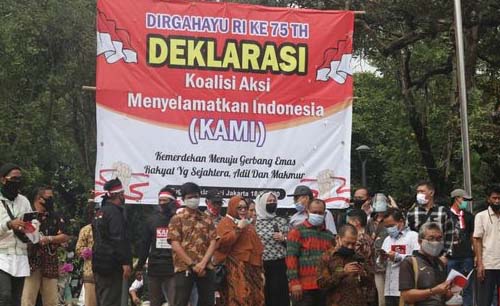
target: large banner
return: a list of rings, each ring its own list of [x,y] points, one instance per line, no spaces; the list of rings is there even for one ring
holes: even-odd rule
[[[350,195],[350,163],[352,96],[352,72],[350,67],[354,17],[352,12],[278,8],[228,3],[155,1],[151,0],[99,0],[97,7],[97,144],[96,189],[99,195],[105,182],[118,176],[125,185],[127,203],[155,204],[159,190],[167,184],[178,188],[182,183],[192,181],[203,187],[202,195],[212,188],[220,189],[227,198],[237,194],[254,198],[261,190],[273,190],[280,195],[280,207],[293,207],[293,198],[284,198],[299,184],[307,185],[332,208],[345,207]]]

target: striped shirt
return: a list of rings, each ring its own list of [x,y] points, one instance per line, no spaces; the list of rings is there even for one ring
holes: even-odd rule
[[[434,205],[429,212],[423,207],[417,206],[412,210],[408,212],[407,219],[407,226],[412,230],[418,233],[421,226],[426,223],[430,222],[434,222],[439,224],[443,232],[444,240],[444,253],[449,254],[452,243],[453,233],[453,224],[450,213],[449,209],[447,207]]]
[[[317,267],[322,254],[327,250],[334,245],[334,237],[332,233],[323,226],[319,227],[314,227],[306,220],[303,224],[292,230],[288,233],[286,265],[287,263],[287,273],[289,281],[289,287],[297,285],[301,285],[303,290],[314,290],[319,288],[317,282]]]

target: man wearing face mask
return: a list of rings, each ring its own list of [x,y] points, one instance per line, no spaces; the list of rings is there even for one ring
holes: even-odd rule
[[[445,255],[450,253],[453,234],[453,223],[451,218],[451,214],[448,207],[436,205],[434,201],[435,187],[429,182],[420,182],[417,187],[417,191],[416,200],[417,204],[413,209],[408,212],[407,219],[407,226],[412,230],[418,232],[423,224],[430,222],[438,223],[442,227],[444,238],[444,249],[441,255]],[[447,257],[443,256],[440,258],[445,262],[447,261]]]
[[[454,269],[467,276],[474,267],[474,254],[472,246],[472,235],[474,231],[474,216],[467,211],[468,207],[468,204],[472,199],[464,189],[456,189],[451,192],[451,199],[452,201],[450,209],[451,213],[451,218],[453,222],[453,229],[452,248],[448,258],[448,262],[447,266],[448,270]],[[473,304],[472,297],[473,279],[471,278],[463,292],[463,306],[472,306]]]
[[[163,187],[158,194],[159,212],[153,214],[149,219],[144,229],[138,262],[136,268],[136,272],[142,274],[146,260],[148,260],[148,274],[149,294],[151,306],[161,306],[164,299],[171,304],[173,304],[175,292],[174,273],[172,254],[172,247],[168,242],[168,227],[171,219],[175,214],[178,207],[177,202],[177,195],[174,189]]]
[[[372,207],[370,194],[367,188],[365,187],[361,187],[356,190],[354,194],[353,204],[353,208],[356,209],[361,209],[368,215],[366,216],[370,216],[373,211],[373,207]]]
[[[328,293],[326,304],[328,306],[346,305],[353,306],[364,306],[368,305],[366,288],[374,287],[374,278],[372,270],[364,260],[363,256],[355,251],[356,242],[358,238],[358,233],[355,227],[350,224],[346,224],[341,227],[338,234],[336,246],[324,252],[319,263],[317,271],[317,281],[319,288],[326,290]]]
[[[27,224],[22,220],[24,214],[32,211],[30,204],[27,198],[19,193],[22,180],[22,175],[20,167],[11,163],[6,163],[0,167],[0,256],[0,305],[11,306],[20,306],[23,287],[25,277],[30,275],[29,262],[27,252],[27,246],[25,238],[25,232]]]
[[[181,185],[181,195],[184,205],[186,206],[184,210],[173,217],[170,222],[168,232],[168,241],[172,246],[173,252],[175,289],[176,291],[173,306],[187,306],[193,286],[196,285],[198,293],[198,306],[209,306],[214,305],[215,279],[214,269],[211,259],[216,247],[216,230],[213,221],[207,214],[203,213],[198,209],[200,202],[201,191],[199,185],[189,182]]]
[[[105,183],[104,189],[107,193],[103,196],[102,207],[96,214],[92,226],[92,233],[94,241],[92,252],[92,266],[96,283],[96,293],[99,306],[120,306],[122,295],[122,282],[128,280],[131,274],[132,257],[131,248],[124,209],[125,199],[124,189],[120,180],[116,178]]]
[[[292,299],[292,305],[297,306],[323,306],[325,302],[324,292],[319,289],[317,281],[316,268],[319,262],[322,253],[332,247],[334,242],[334,237],[332,233],[325,228],[325,214],[326,206],[325,202],[319,199],[315,199],[308,205],[308,218],[300,225],[289,232],[287,242],[287,255],[286,260],[289,288]]]
[[[217,190],[216,190],[211,189],[207,194],[205,198],[205,201],[207,208],[205,212],[213,221],[215,225],[216,227],[222,218],[221,214],[221,210],[223,205],[223,197],[221,193]]]
[[[408,256],[412,255],[414,251],[421,249],[418,242],[418,233],[411,230],[405,226],[405,219],[403,214],[399,209],[393,208],[389,208],[386,212],[384,218],[383,223],[389,235],[384,239],[380,253],[376,261],[386,264],[385,279],[385,284],[384,293],[386,306],[398,306],[400,301],[399,282],[399,270],[401,262]]]
[[[65,223],[61,215],[54,210],[54,196],[52,188],[48,186],[38,188],[33,202],[35,210],[39,213],[40,229],[41,237],[38,244],[32,244],[28,246],[28,251],[31,274],[25,281],[22,298],[22,306],[32,306],[36,305],[37,296],[40,293],[44,306],[58,306],[58,289],[57,285],[59,274],[59,262],[57,252],[60,245],[68,241],[69,237],[65,232]]]
[[[450,281],[446,281],[447,273],[445,265],[439,258],[444,246],[442,229],[438,223],[428,222],[420,227],[418,241],[420,246],[420,250],[414,252],[413,256],[406,257],[400,265],[399,280],[399,289],[401,293],[401,298],[408,304],[413,304],[416,306],[441,306],[445,305],[445,301],[451,298],[452,294],[450,289],[451,285]]]
[[[308,216],[307,209],[309,204],[314,198],[312,190],[308,187],[304,185],[298,185],[295,189],[293,194],[286,196],[293,197],[294,201],[295,209],[298,211],[290,218],[290,227],[294,228],[302,224],[306,220]],[[335,235],[337,234],[335,222],[333,216],[329,210],[326,210],[325,215],[325,219],[326,229],[331,232]]]
[[[481,287],[481,293],[477,297],[477,306],[490,306],[493,299],[494,292],[500,288],[500,186],[496,185],[489,188],[487,195],[487,202],[489,205],[488,209],[479,213],[475,217],[475,223],[473,236],[474,240],[474,248],[476,255],[476,264],[478,285]]]

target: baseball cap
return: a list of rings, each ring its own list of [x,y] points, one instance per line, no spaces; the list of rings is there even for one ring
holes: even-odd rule
[[[209,190],[205,198],[213,203],[223,203],[223,198],[222,193],[217,190]]]
[[[461,189],[456,189],[452,191],[450,195],[452,198],[459,197],[463,197],[465,199],[472,199],[472,198],[465,190]]]
[[[310,195],[312,196],[313,194],[310,188],[304,185],[298,185],[295,189],[293,194],[286,195],[289,197],[295,196]]]

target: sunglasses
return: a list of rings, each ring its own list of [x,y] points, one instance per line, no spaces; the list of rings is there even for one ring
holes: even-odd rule
[[[239,206],[238,205],[237,210],[248,210],[248,207],[246,206]]]

